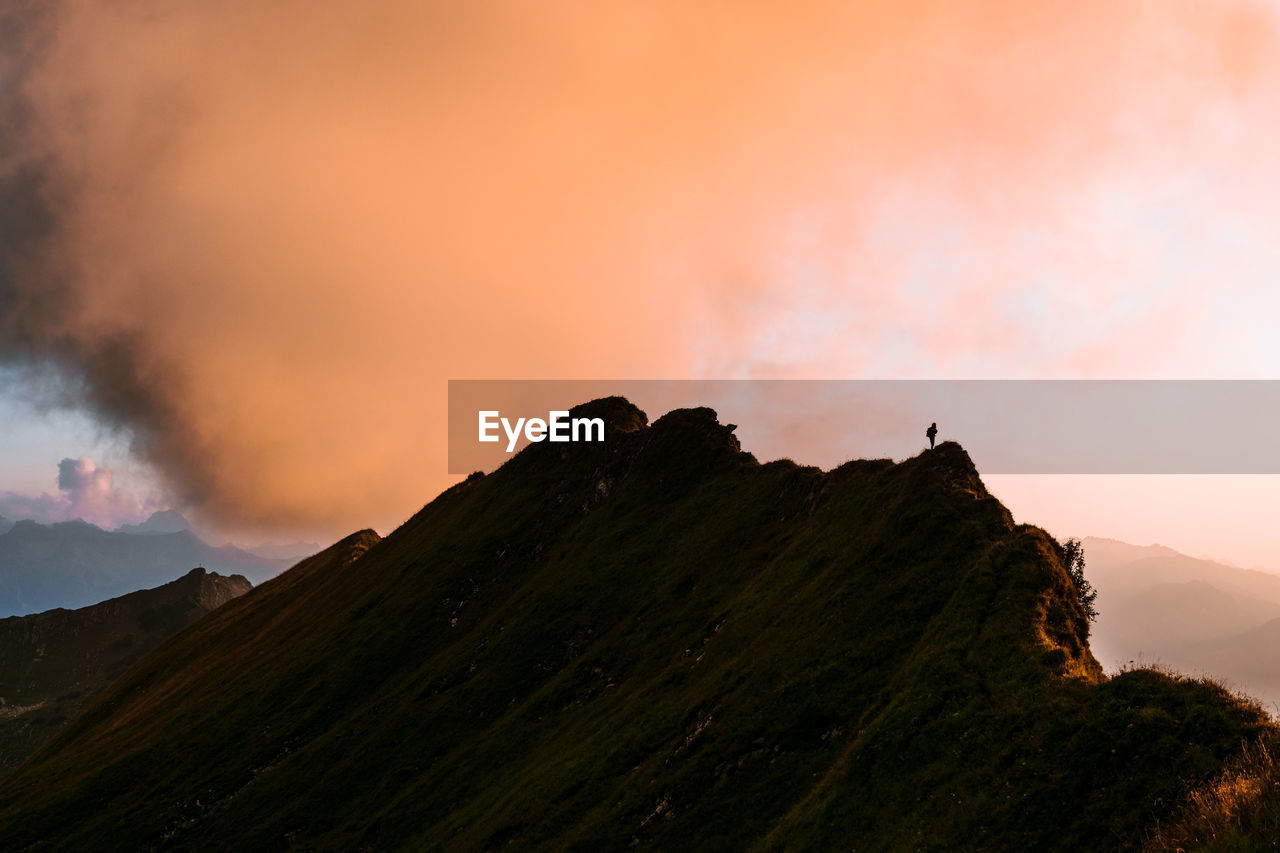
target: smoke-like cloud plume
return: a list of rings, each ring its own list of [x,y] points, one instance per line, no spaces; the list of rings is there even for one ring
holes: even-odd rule
[[[182,502],[231,527],[286,525],[330,530],[399,520],[444,484],[445,384],[448,377],[927,374],[937,362],[982,371],[1003,360],[1049,371],[1111,357],[1097,350],[1134,321],[1123,305],[1045,351],[1046,334],[1009,313],[1036,275],[1070,285],[1039,290],[1033,316],[1107,302],[1119,268],[1146,270],[1162,247],[1115,249],[1080,219],[1127,162],[1157,169],[1179,156],[1220,156],[1224,123],[1275,84],[1271,14],[1249,3],[1012,5],[992,2],[648,4],[385,2],[10,2],[0,9],[0,359],[55,375],[65,396],[132,434],[137,453],[157,467]],[[1195,300],[1167,298],[1160,310],[1170,330],[1196,309]]]

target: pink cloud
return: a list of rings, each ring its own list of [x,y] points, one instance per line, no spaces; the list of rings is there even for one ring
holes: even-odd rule
[[[57,492],[31,495],[10,491],[0,492],[0,516],[13,520],[31,519],[46,524],[81,518],[106,529],[113,529],[123,523],[138,523],[159,507],[151,501],[143,501],[131,492],[114,487],[110,468],[96,465],[89,457],[82,456],[76,459],[65,458],[58,464]]]

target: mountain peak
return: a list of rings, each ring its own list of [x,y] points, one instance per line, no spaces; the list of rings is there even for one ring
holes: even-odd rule
[[[144,522],[135,525],[129,524],[123,524],[116,528],[116,532],[138,535],[161,535],[194,530],[187,519],[174,509],[167,509],[152,513]]]
[[[602,418],[609,432],[633,432],[649,424],[647,414],[623,396],[611,396],[595,399],[573,407],[569,411],[570,418]]]
[[[909,462],[919,464],[941,480],[951,489],[971,494],[976,498],[989,498],[990,494],[982,482],[977,469],[971,458],[959,443],[953,440],[943,442],[933,449],[924,451]]]
[[[659,418],[650,426],[646,454],[652,459],[655,455],[668,456],[674,460],[688,460],[694,457],[705,460],[738,456],[741,452],[740,442],[733,431],[737,427],[720,424],[716,411],[707,407],[674,409]]]
[[[39,523],[31,519],[22,519],[12,523],[9,533],[17,536],[34,534],[47,529],[46,526]]]

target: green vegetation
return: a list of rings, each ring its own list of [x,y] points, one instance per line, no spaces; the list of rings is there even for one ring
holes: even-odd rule
[[[1171,820],[1159,823],[1145,841],[1144,851],[1236,851],[1274,850],[1280,838],[1280,768],[1274,756],[1280,746],[1280,740],[1271,737],[1249,745],[1219,774],[1211,780],[1195,787],[1186,795]]]
[[[363,531],[219,609],[139,661],[0,787],[0,834],[9,849],[404,849],[693,850],[1088,850],[1136,846],[1191,788],[1210,782],[1271,726],[1262,711],[1213,685],[1140,669],[1106,680],[1087,649],[1088,616],[1055,541],[1038,528],[1017,524],[983,486],[966,454],[954,442],[900,464],[860,459],[827,473],[786,462],[758,465],[707,409],[676,411],[650,426],[627,402],[612,398],[578,408],[574,415],[603,415],[613,430],[603,445],[532,445],[493,474],[455,485],[385,540]]]
[[[1096,621],[1098,613],[1095,605],[1098,593],[1085,575],[1085,558],[1083,546],[1078,538],[1068,538],[1059,548],[1061,562],[1066,568],[1080,603],[1090,622]]]

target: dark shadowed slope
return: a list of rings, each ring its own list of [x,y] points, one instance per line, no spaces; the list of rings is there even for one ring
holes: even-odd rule
[[[447,491],[384,541],[360,533],[234,601],[146,656],[0,787],[0,834],[12,849],[488,849],[968,849],[1085,850],[1136,839],[1187,783],[1207,778],[1267,724],[1216,687],[1137,671],[1105,682],[1084,642],[1087,623],[1053,543],[1042,530],[1014,524],[954,442],[902,463],[857,460],[827,473],[785,462],[758,465],[709,409],[677,410],[647,427],[643,413],[617,398],[582,406],[576,414],[603,413],[612,430],[604,446],[533,445],[491,476],[475,476]]]
[[[197,568],[181,578],[154,589],[140,591],[76,610],[58,609],[32,615],[0,619],[0,777],[8,772],[46,740],[90,697],[158,643],[229,600],[250,590],[252,585],[240,575],[225,577]]]
[[[211,571],[242,574],[255,583],[267,579],[292,564],[287,561],[262,558],[233,547],[213,547],[190,531],[137,533],[106,531],[80,520],[43,526],[32,521],[20,521],[0,537],[0,616],[35,613],[57,607],[78,608],[141,589],[156,586],[193,567],[202,566]]]

